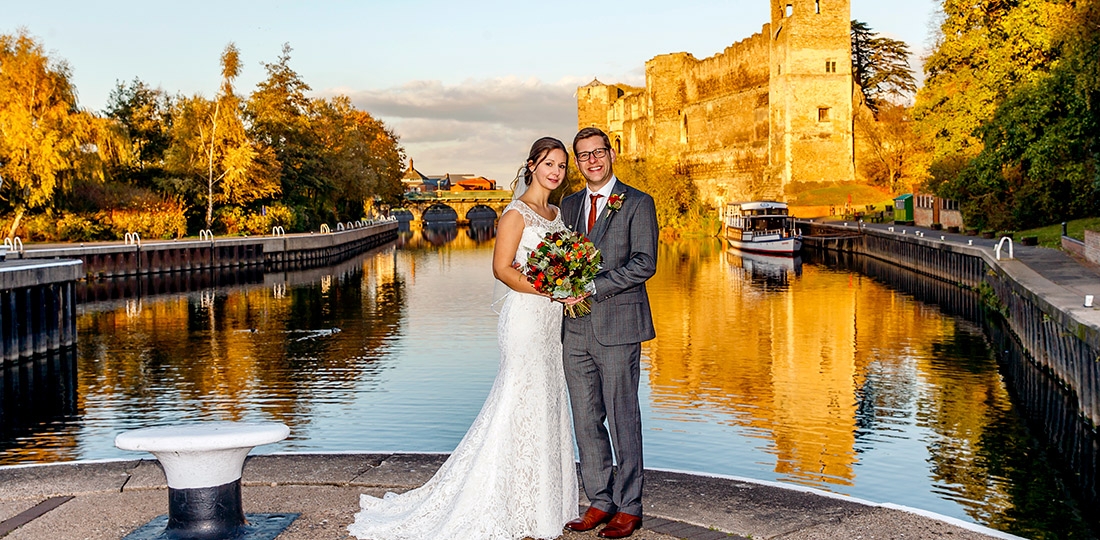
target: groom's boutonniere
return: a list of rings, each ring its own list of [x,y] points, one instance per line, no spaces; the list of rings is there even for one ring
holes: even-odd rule
[[[619,193],[615,193],[609,196],[607,204],[607,208],[612,211],[618,211],[622,206],[623,202],[625,198],[625,194]]]

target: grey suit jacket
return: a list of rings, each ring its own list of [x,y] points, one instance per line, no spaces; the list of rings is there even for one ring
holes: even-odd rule
[[[584,318],[590,319],[597,341],[606,346],[636,343],[653,339],[655,334],[645,283],[656,271],[658,232],[655,205],[651,196],[625,184],[620,179],[612,191],[625,196],[620,210],[605,208],[598,217],[593,229],[588,235],[602,255],[602,269],[595,278],[596,295],[591,298],[592,313]],[[586,189],[563,198],[561,209],[564,222],[570,229],[585,232],[585,216],[581,216],[585,205]],[[563,325],[580,324],[583,320],[565,317]]]

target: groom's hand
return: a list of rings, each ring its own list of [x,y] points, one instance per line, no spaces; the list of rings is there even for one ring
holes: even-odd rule
[[[561,299],[560,301],[567,306],[572,306],[579,303],[591,295],[589,293],[585,293],[584,295],[576,297],[569,297]]]

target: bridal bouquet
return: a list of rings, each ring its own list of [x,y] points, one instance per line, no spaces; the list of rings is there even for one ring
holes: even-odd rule
[[[529,256],[526,264],[525,273],[536,290],[557,299],[582,296],[586,292],[586,288],[600,270],[601,264],[601,255],[590,240],[581,233],[567,230],[547,233],[543,240]],[[584,316],[591,312],[590,303],[588,298],[576,304],[565,306],[565,313],[572,318]]]

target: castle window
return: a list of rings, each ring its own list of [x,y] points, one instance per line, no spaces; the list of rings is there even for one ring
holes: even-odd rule
[[[788,17],[792,16],[793,12],[793,5],[791,4],[787,4],[785,8],[785,17]]]
[[[818,122],[829,122],[830,108],[826,107],[818,107]]]
[[[616,136],[615,143],[615,153],[617,154],[621,153],[621,138],[617,137]]]
[[[815,13],[820,15],[821,11],[820,0],[815,0]]]
[[[828,60],[824,63],[826,67],[825,70],[827,73],[835,73],[836,71],[836,63],[835,61]]]
[[[777,64],[777,74],[782,74],[782,69],[781,64]]]

